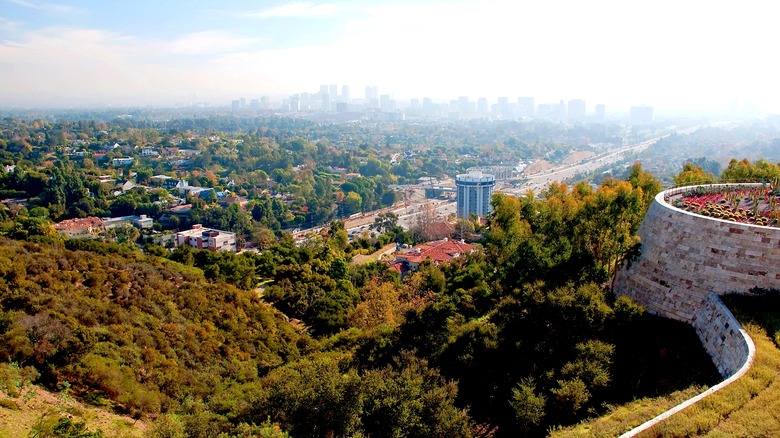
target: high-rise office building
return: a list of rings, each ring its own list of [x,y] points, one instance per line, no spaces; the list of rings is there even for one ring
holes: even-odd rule
[[[509,101],[508,97],[498,97],[498,111],[500,116],[507,118],[511,117],[510,109],[509,105]]]
[[[329,86],[329,94],[331,98],[331,100],[335,102],[336,101],[338,100],[338,85],[332,84],[330,85]]]
[[[432,99],[428,97],[424,97],[423,99],[422,108],[423,112],[427,113],[428,114],[432,113],[434,110],[434,105]]]
[[[291,96],[289,100],[289,105],[290,111],[294,112],[298,112],[301,110],[300,101],[300,97],[298,94]]]
[[[574,99],[568,101],[567,110],[567,114],[568,120],[573,121],[581,121],[585,119],[586,113],[586,102],[581,99]]]
[[[378,90],[378,86],[366,86],[365,89],[365,100],[367,103],[379,98]]]
[[[328,93],[320,94],[321,106],[322,111],[326,111],[326,112],[331,110],[331,95]]]
[[[533,117],[535,113],[534,111],[535,105],[534,101],[534,97],[518,97],[518,115],[521,117],[529,117],[527,118]]]
[[[488,112],[488,108],[487,99],[483,97],[479,97],[477,103],[477,112],[481,114],[485,114]]]
[[[350,101],[350,89],[349,85],[343,85],[341,94],[340,99],[341,102],[349,103]]]
[[[460,96],[457,102],[457,106],[456,110],[461,114],[469,114],[470,112],[470,104],[469,100],[467,96]]]
[[[594,119],[600,121],[601,121],[605,120],[606,112],[605,108],[605,104],[598,104],[595,106],[594,113]]]
[[[396,102],[393,100],[391,95],[387,94],[388,95],[381,95],[379,99],[380,103],[380,109],[385,112],[390,112],[395,111],[396,107]]]
[[[490,199],[495,186],[495,176],[490,174],[485,174],[480,171],[476,171],[465,174],[456,175],[457,199],[457,218],[468,219],[472,213],[481,216],[486,216],[491,210]]]

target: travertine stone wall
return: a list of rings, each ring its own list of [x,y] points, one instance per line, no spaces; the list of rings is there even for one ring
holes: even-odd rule
[[[780,289],[780,229],[740,224],[697,215],[675,208],[664,201],[666,193],[661,192],[651,205],[638,233],[642,243],[642,251],[638,259],[620,269],[615,284],[615,293],[629,295],[653,313],[687,322],[694,327],[704,347],[725,380],[717,385],[623,434],[621,438],[633,437],[736,381],[750,368],[756,350],[752,341],[719,298],[717,294],[734,293],[748,293],[752,288]]]
[[[755,357],[755,347],[751,339],[715,293],[709,293],[703,305],[696,314],[692,323],[703,344],[712,357],[717,367],[724,376],[729,376],[724,381],[666,411],[621,435],[620,438],[634,437],[671,417],[741,378],[749,369]]]
[[[616,293],[628,295],[646,307],[650,312],[691,323],[710,291],[718,294],[731,293],[747,293],[754,287],[780,289],[780,229],[742,224],[697,215],[676,208],[666,203],[663,192],[655,197],[638,232],[642,243],[641,255],[633,263],[625,265],[618,273],[615,285]]]
[[[704,301],[703,305],[699,308],[694,316],[692,323],[700,340],[706,351],[710,354],[716,367],[724,377],[733,375],[744,364],[749,353],[749,346],[740,324],[715,293],[710,293]]]

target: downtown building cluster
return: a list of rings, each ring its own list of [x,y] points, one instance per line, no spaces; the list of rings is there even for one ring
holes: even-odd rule
[[[321,118],[345,121],[358,119],[403,120],[407,118],[468,119],[481,118],[504,119],[528,119],[533,118],[577,122],[601,122],[607,119],[606,104],[600,103],[589,109],[584,99],[559,100],[553,103],[537,103],[535,98],[528,96],[513,98],[503,96],[493,100],[483,97],[474,100],[467,96],[461,96],[448,102],[435,101],[430,97],[396,100],[392,93],[381,94],[378,86],[366,86],[363,96],[354,96],[349,85],[320,85],[319,92],[304,92],[274,100],[267,96],[249,100],[242,98],[231,101],[231,110],[238,113],[267,112],[307,115],[316,115]],[[653,106],[631,106],[628,117],[633,125],[653,122]]]

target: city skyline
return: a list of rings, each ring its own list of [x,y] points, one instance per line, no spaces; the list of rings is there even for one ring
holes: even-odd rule
[[[36,0],[0,0],[0,106],[177,105],[198,102],[227,107],[234,98],[284,97],[305,91],[317,93],[321,84],[349,85],[353,99],[361,97],[364,86],[378,86],[379,94],[392,93],[397,101],[428,97],[443,102],[467,95],[470,99],[533,96],[537,103],[576,100],[606,104],[608,109],[647,104],[658,109],[725,111],[735,104],[780,113],[780,93],[773,86],[774,63],[770,56],[774,34],[770,5],[759,2],[655,2],[651,4],[609,1],[585,2],[555,1],[530,4],[497,0],[482,2],[463,1],[393,2],[265,2],[261,5],[231,0],[217,6],[206,2],[148,2],[106,4],[92,0],[70,0],[53,3]]]

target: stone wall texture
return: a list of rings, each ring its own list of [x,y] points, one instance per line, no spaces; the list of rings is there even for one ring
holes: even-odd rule
[[[703,306],[698,310],[692,323],[705,348],[709,352],[722,375],[730,376],[718,384],[624,433],[619,438],[628,438],[636,436],[702,400],[712,394],[728,386],[743,376],[749,369],[755,357],[755,347],[751,339],[715,293],[710,293],[705,300]]]
[[[753,342],[717,295],[731,293],[749,294],[753,288],[780,289],[780,229],[740,224],[693,214],[673,207],[664,200],[668,192],[659,193],[650,207],[638,232],[642,243],[642,251],[638,258],[619,271],[615,283],[615,293],[629,295],[652,313],[686,322],[693,326],[706,351],[725,380],[717,385],[625,433],[620,437],[632,437],[694,404],[713,393],[731,384],[747,372],[755,355]]]
[[[692,323],[703,346],[712,358],[715,365],[723,377],[735,374],[745,363],[750,353],[749,341],[740,324],[715,293],[710,293],[694,316]]]
[[[697,215],[674,207],[667,203],[663,192],[655,197],[638,232],[642,244],[641,253],[637,260],[625,265],[618,273],[615,283],[615,293],[628,295],[652,313],[691,323],[710,291],[718,294],[735,293],[748,293],[754,287],[780,289],[780,229],[742,224]]]

